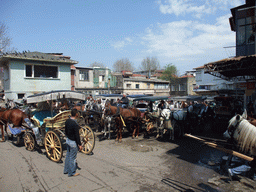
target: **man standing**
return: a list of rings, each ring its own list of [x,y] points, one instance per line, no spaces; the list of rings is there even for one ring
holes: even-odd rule
[[[77,166],[76,165],[76,160],[78,149],[79,147],[79,151],[82,150],[82,149],[79,132],[79,126],[76,121],[77,116],[78,118],[78,113],[77,109],[72,109],[71,111],[71,115],[70,119],[67,119],[65,123],[65,132],[67,137],[66,142],[67,146],[67,150],[64,168],[64,174],[68,174],[69,177],[74,176],[78,176],[79,174],[80,173],[76,173]]]

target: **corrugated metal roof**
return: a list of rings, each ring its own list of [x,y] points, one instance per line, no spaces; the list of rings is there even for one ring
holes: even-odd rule
[[[228,58],[224,59],[214,62],[209,63],[204,65],[205,73],[209,73],[215,76],[225,79],[229,80],[233,78],[242,77],[245,79],[255,79],[256,75],[256,54],[252,55],[246,56],[241,56],[232,58]]]
[[[2,61],[11,60],[9,59],[24,60],[40,61],[49,62],[55,62],[62,63],[77,64],[78,62],[79,61],[71,60],[69,56],[65,56],[61,54],[52,53],[54,54],[49,53],[35,52],[31,52],[23,51],[23,52],[5,53],[0,58],[0,62]]]

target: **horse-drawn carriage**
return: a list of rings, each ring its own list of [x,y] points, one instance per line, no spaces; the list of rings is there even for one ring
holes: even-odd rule
[[[163,138],[165,136],[163,135],[168,135],[169,138],[170,134],[171,136],[173,131],[169,114],[162,113],[164,108],[168,108],[167,105],[168,105],[167,100],[170,98],[167,96],[147,96],[143,97],[139,97],[133,100],[135,104],[135,106],[140,106],[144,105],[145,107],[141,109],[141,110],[143,114],[143,120],[145,127],[146,135],[155,131],[152,130],[156,130],[156,134],[157,139],[159,137]],[[146,107],[148,108],[146,110],[145,106]]]
[[[42,145],[45,147],[46,153],[49,159],[56,162],[60,161],[63,155],[63,139],[65,136],[65,121],[69,118],[71,114],[71,110],[66,110],[58,113],[54,113],[52,102],[62,99],[75,101],[73,100],[85,100],[84,94],[78,92],[70,91],[54,91],[30,96],[27,97],[27,104],[41,103],[50,106],[51,111],[43,109],[39,111],[36,110],[32,112],[33,116],[31,120],[34,124],[30,124],[30,128],[26,128],[24,135],[24,142],[26,149],[30,151],[34,150],[36,145]],[[83,148],[81,152],[86,154],[90,154],[94,148],[95,144],[95,137],[94,133],[90,127],[86,125],[83,117],[82,116],[76,121],[80,126],[79,132],[82,145]]]

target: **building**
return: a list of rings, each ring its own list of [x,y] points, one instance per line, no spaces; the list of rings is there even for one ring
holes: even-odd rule
[[[223,93],[226,91],[228,93],[232,90],[234,89],[234,82],[229,81],[221,79],[221,78],[214,76],[204,72],[204,66],[202,66],[195,68],[196,72],[195,70],[196,75],[195,77],[196,81],[196,85],[194,88],[194,92],[199,95],[203,96],[210,96],[219,95],[220,92]]]
[[[231,30],[235,32],[236,32],[236,57],[241,56],[245,56],[252,55],[256,53],[256,50],[255,45],[256,47],[255,40],[256,27],[255,20],[256,22],[255,13],[255,0],[246,0],[246,4],[236,7],[231,9],[232,16],[230,19]]]
[[[32,94],[55,90],[71,90],[71,65],[77,64],[79,62],[69,59],[71,57],[65,56],[61,53],[52,53],[30,52],[25,52],[19,53],[15,52],[17,53],[3,54],[0,58],[0,67],[3,67],[4,77],[3,79],[4,89],[6,99],[12,99],[17,100]]]
[[[146,95],[156,96],[160,95],[167,96],[169,95],[169,81],[162,80],[154,78],[148,78],[146,75],[134,73],[129,71],[121,71],[123,72],[119,72],[113,73],[114,77],[115,75],[117,80],[116,89],[112,92],[121,94],[124,93],[131,95],[145,94]]]
[[[193,74],[188,73],[183,76],[175,78],[176,79],[171,80],[170,85],[170,95],[173,96],[181,96],[196,95],[196,93],[194,91],[194,87],[196,86],[196,82],[195,77]]]
[[[205,73],[208,73],[212,75],[235,83],[234,91],[237,93],[239,88],[244,89],[244,103],[246,104],[249,99],[255,101],[256,97],[255,91],[256,69],[256,50],[255,37],[256,27],[255,20],[256,6],[255,0],[246,0],[244,5],[239,6],[231,9],[232,17],[229,19],[230,21],[231,30],[236,33],[236,56],[233,58],[228,58],[206,64],[204,65]]]
[[[115,77],[111,74],[111,70],[107,68],[93,67],[76,67],[75,71],[75,75],[74,79],[75,83],[75,90],[85,93],[87,95],[94,95],[103,94],[114,93],[115,87],[116,89],[116,77]]]

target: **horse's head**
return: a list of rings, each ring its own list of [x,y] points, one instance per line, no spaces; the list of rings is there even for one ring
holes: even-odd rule
[[[161,112],[161,116],[165,118],[166,119],[170,119],[170,117],[171,111],[168,109],[163,109]]]
[[[223,134],[224,138],[228,139],[232,138],[236,139],[238,136],[236,130],[239,125],[241,121],[247,118],[247,114],[246,109],[242,115],[240,115],[238,114],[234,116],[234,117],[230,119],[229,124],[227,129]]]

